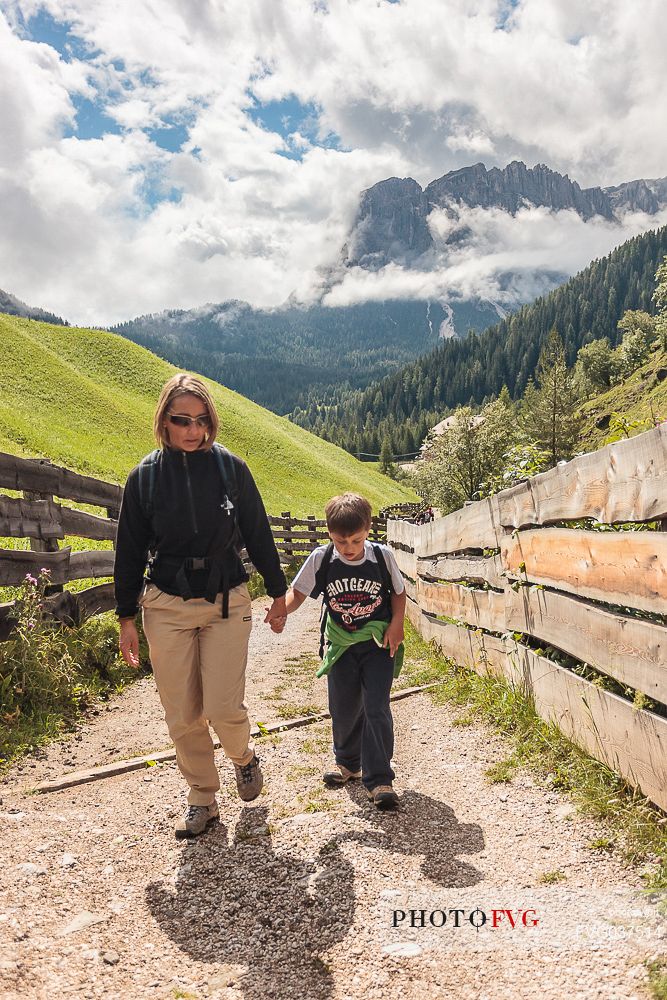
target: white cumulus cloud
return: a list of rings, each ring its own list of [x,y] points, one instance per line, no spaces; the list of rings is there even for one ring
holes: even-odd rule
[[[354,218],[360,190],[389,176],[414,176],[421,184],[477,160],[500,167],[515,157],[565,172],[585,186],[667,175],[667,89],[663,86],[667,24],[661,0],[592,0],[587,5],[565,0],[407,0],[397,2],[269,0],[194,3],[182,0],[4,0],[0,6],[0,128],[5,139],[0,154],[0,195],[6,207],[0,239],[0,287],[81,323],[111,323],[144,312],[240,297],[262,306],[279,304],[292,294],[307,302],[321,287],[321,270],[335,264]],[[474,251],[446,255],[447,271],[349,273],[327,301],[358,301],[358,296],[445,294],[511,295],[499,275],[516,268],[526,288],[540,268],[568,274],[652,220],[626,220],[621,228],[535,213],[510,218],[499,213],[468,218]],[[300,102],[311,120],[261,125],[253,111],[258,102]],[[62,56],[49,43],[31,41],[31,17],[49,18],[76,43]],[[76,130],[82,100],[103,125],[89,138]],[[162,149],[152,129],[181,129],[184,143],[176,150]]]

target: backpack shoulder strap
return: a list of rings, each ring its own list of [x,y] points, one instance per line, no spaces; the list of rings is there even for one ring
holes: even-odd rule
[[[220,474],[222,480],[225,493],[229,498],[235,501],[238,497],[238,485],[235,465],[232,454],[225,448],[216,442],[212,448]]]
[[[310,595],[311,598],[317,598],[324,592],[326,585],[328,571],[331,561],[334,549],[333,543],[331,541],[326,548],[320,565],[315,575],[315,585]]]
[[[373,543],[372,547],[377,561],[384,589],[389,596],[394,593],[394,589],[390,573],[387,566],[385,558],[380,545],[375,543]]]
[[[153,512],[153,504],[155,489],[157,468],[162,454],[159,448],[155,450],[143,458],[139,464],[139,474],[138,483],[139,499],[143,514],[147,520],[151,519]]]

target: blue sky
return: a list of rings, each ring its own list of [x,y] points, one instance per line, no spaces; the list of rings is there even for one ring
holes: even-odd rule
[[[0,197],[7,208],[0,233],[0,287],[76,321],[111,323],[139,313],[240,297],[261,306],[316,298],[350,235],[362,190],[390,176],[413,177],[421,184],[475,162],[501,167],[513,159],[546,164],[586,186],[667,175],[667,134],[654,123],[667,120],[664,54],[667,49],[667,22],[660,0],[645,0],[640,18],[626,0],[591,0],[586,5],[558,0],[306,0],[225,0],[224,4],[136,0],[0,0],[0,80],[11,81],[0,100]],[[599,229],[595,240],[586,240],[576,225],[535,215],[511,221],[489,217],[468,220],[480,239],[478,250],[445,277],[462,293],[493,295],[497,261],[489,249],[497,243],[505,248],[504,267],[530,268],[532,259],[565,273],[612,247],[620,234]],[[445,281],[395,272],[341,277],[340,301],[392,293],[412,297]]]
[[[313,103],[303,103],[293,95],[281,99],[262,102],[251,96],[248,112],[251,119],[270,132],[274,132],[286,139],[286,148],[280,151],[280,155],[299,160],[304,154],[304,147],[289,143],[289,135],[297,131],[312,143],[329,148],[338,148],[338,138],[331,133],[320,136],[319,131],[319,108]],[[103,54],[77,35],[70,21],[57,21],[46,9],[40,9],[36,14],[21,20],[22,32],[27,39],[47,44],[57,51],[66,63],[75,59],[91,63]],[[72,98],[76,111],[76,122],[65,130],[65,135],[85,139],[100,138],[107,134],[121,134],[122,128],[106,111],[108,97],[100,94],[95,100],[77,94]],[[179,152],[186,142],[189,134],[187,123],[165,116],[159,125],[145,130],[151,141],[167,152]],[[113,65],[121,74],[124,69],[123,60],[112,60]],[[385,0],[389,3],[399,3],[401,0]]]

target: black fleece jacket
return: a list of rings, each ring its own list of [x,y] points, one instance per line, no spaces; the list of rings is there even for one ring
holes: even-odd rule
[[[123,496],[118,527],[114,574],[117,615],[121,618],[133,617],[138,611],[137,601],[143,585],[149,550],[157,551],[158,557],[148,570],[147,577],[166,593],[178,595],[180,591],[175,579],[179,562],[190,557],[221,557],[227,570],[230,588],[247,581],[248,577],[235,546],[227,547],[234,525],[234,518],[222,508],[225,490],[215,456],[211,451],[186,452],[165,447],[155,482],[152,519],[146,519],[139,498],[139,465],[129,473]],[[263,503],[248,466],[241,458],[231,456],[235,465],[238,497],[234,499],[238,527],[252,563],[264,578],[268,595],[275,598],[285,594],[287,585]],[[187,577],[194,597],[204,597],[209,571],[190,570]]]

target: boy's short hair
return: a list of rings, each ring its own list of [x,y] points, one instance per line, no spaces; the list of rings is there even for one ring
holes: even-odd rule
[[[326,505],[325,510],[326,521],[329,532],[336,532],[340,534],[353,534],[360,531],[370,529],[372,521],[372,509],[370,503],[362,496],[352,493],[345,494],[331,498]]]

